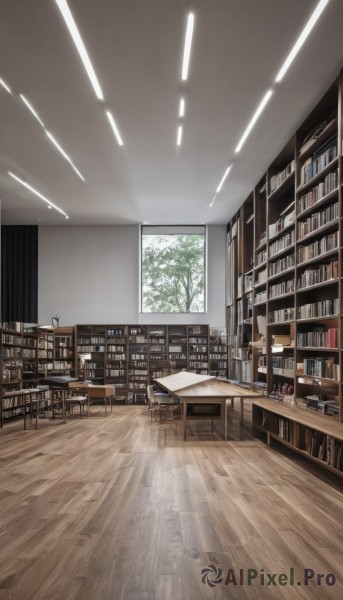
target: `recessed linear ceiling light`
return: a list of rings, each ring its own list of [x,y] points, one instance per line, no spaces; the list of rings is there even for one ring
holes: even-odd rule
[[[45,128],[45,126],[43,122],[36,111],[31,104],[23,94],[19,94],[20,97],[24,103],[33,115],[43,128]]]
[[[78,51],[92,85],[96,95],[99,100],[103,100],[104,99],[102,91],[94,70],[87,52],[73,17],[66,0],[55,0],[60,10],[71,35]]]
[[[217,194],[215,194],[209,206],[210,207],[212,207],[216,198]]]
[[[310,33],[320,16],[327,4],[328,4],[329,0],[320,0],[320,1],[299,37],[285,61],[276,77],[275,81],[280,82],[283,78],[288,69]]]
[[[221,190],[224,183],[233,165],[233,163],[231,163],[226,170],[219,185],[216,190],[216,194],[218,194]],[[213,203],[216,196],[215,196],[212,202]]]
[[[194,24],[194,14],[189,12],[187,23],[184,51],[182,69],[182,81],[186,81],[188,76],[188,72],[190,57],[191,48],[193,32]]]
[[[185,115],[185,102],[184,98],[181,98],[180,100],[179,113],[179,117],[184,117]]]
[[[238,144],[235,150],[235,153],[239,153],[244,143],[256,122],[258,118],[262,112],[270,98],[274,90],[270,89],[266,93],[257,109],[247,127],[243,134],[241,139]]]
[[[178,126],[177,135],[177,146],[180,146],[182,141],[182,126]]]
[[[10,94],[12,94],[12,92],[10,88],[3,79],[0,78],[0,86],[1,84],[3,88]]]
[[[81,180],[85,182],[85,179],[76,167],[68,155],[59,144],[52,134],[48,131],[45,128],[45,132],[48,137],[62,155],[81,179]]]
[[[32,105],[28,100],[23,94],[18,94],[24,103],[40,124],[44,130],[47,136],[66,160],[81,179],[85,181],[84,177],[82,175],[76,167],[68,155],[59,144],[52,134],[46,129],[44,123]]]
[[[112,115],[110,112],[111,111],[106,110],[106,114],[110,123],[116,138],[119,145],[122,146],[123,146],[123,141],[120,135],[118,128]]]
[[[65,212],[43,195],[30,185],[21,179],[13,173],[9,171],[8,170],[8,174],[14,179],[19,182],[22,186],[26,188],[45,202],[47,203],[49,208],[53,208],[60,213],[67,219],[69,219],[68,215]]]

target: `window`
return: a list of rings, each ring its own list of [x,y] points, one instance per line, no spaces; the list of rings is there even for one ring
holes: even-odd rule
[[[206,269],[206,226],[142,226],[141,231],[141,313],[206,313],[205,293]]]

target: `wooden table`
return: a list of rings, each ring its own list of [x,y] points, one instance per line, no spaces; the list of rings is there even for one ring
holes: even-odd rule
[[[107,400],[109,400],[111,412],[112,412],[112,400],[115,396],[115,389],[113,385],[99,385],[76,381],[69,383],[69,388],[86,388],[88,393],[88,404],[91,399],[103,399],[105,406],[105,416],[107,416]]]
[[[243,400],[246,398],[257,398],[261,397],[259,394],[248,389],[232,383],[218,379],[212,376],[200,375],[186,372],[182,372],[167,377],[155,379],[156,383],[164,389],[178,396],[183,406],[184,440],[186,440],[186,421],[191,418],[224,419],[224,439],[227,440],[227,399],[237,398],[241,398],[241,416],[243,409]],[[217,405],[221,409],[217,411],[213,409],[212,405]],[[207,413],[205,407],[209,407]],[[189,410],[192,405],[193,411]]]

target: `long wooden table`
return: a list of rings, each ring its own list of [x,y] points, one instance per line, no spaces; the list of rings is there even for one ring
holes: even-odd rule
[[[160,387],[173,394],[179,397],[183,407],[184,440],[186,441],[186,428],[187,420],[193,418],[220,419],[224,419],[224,439],[227,440],[227,399],[241,398],[241,411],[244,398],[259,398],[261,395],[248,389],[232,383],[228,381],[224,381],[212,376],[201,375],[185,372],[181,372],[162,378],[155,379],[155,381]],[[205,406],[209,407],[216,405],[221,408],[219,412],[210,408],[206,413]]]
[[[115,397],[115,389],[113,385],[100,385],[76,381],[69,383],[69,388],[78,388],[87,390],[88,415],[89,413],[89,405],[90,399],[104,400],[105,410],[105,416],[107,416],[107,400],[109,400],[111,413],[112,411],[112,401]]]

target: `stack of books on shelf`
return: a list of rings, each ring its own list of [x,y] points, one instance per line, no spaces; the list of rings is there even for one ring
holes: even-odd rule
[[[339,209],[338,202],[335,202],[324,209],[320,211],[313,213],[309,216],[303,221],[298,221],[298,235],[300,238],[305,236],[338,219],[339,215]]]
[[[309,303],[298,307],[298,319],[307,319],[334,316],[338,315],[339,307],[339,302],[338,297],[334,299],[330,299],[314,303]]]
[[[301,185],[308,183],[311,179],[321,172],[324,169],[336,158],[337,154],[337,137],[336,135],[331,138],[320,148],[317,151],[314,155],[306,160],[301,168]]]
[[[270,186],[269,184],[270,194],[271,194],[277,190],[283,183],[289,175],[290,175],[294,172],[295,168],[295,160],[292,160],[284,169],[276,174],[270,178]]]

